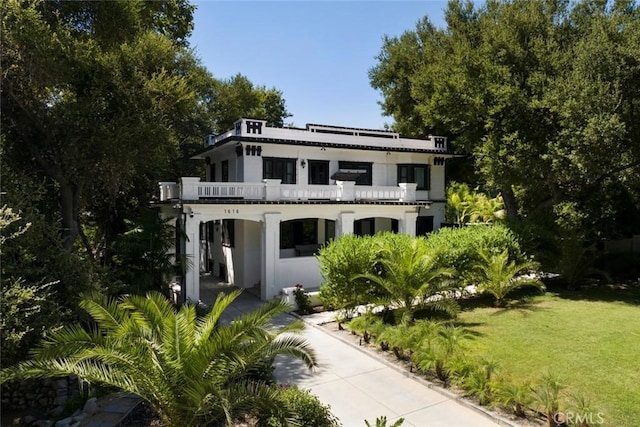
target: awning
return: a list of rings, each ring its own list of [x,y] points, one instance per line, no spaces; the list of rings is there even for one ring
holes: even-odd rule
[[[348,169],[341,169],[334,173],[330,178],[337,181],[356,181],[360,175],[366,174],[368,171],[359,169],[358,170],[352,169],[346,170]]]

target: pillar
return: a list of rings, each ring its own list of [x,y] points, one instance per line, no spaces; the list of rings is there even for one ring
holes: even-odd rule
[[[279,295],[280,291],[278,280],[278,266],[280,255],[280,213],[265,213],[262,225],[262,234],[261,247],[262,251],[261,280],[261,299],[267,301]]]
[[[187,267],[183,285],[183,289],[187,301],[197,302],[201,299],[199,298],[200,278],[200,223],[199,219],[194,218],[192,214],[187,214],[185,232],[186,236],[185,249],[185,255],[187,259]]]
[[[415,237],[416,233],[416,222],[418,214],[417,212],[405,212],[399,221],[399,232],[405,234]]]
[[[336,232],[337,236],[336,237],[348,234],[353,234],[354,232],[355,212],[341,212],[337,220]]]

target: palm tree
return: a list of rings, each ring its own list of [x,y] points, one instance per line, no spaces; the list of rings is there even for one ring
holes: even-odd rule
[[[146,297],[133,295],[123,297],[120,301],[112,300],[84,299],[80,305],[96,323],[87,330],[78,325],[69,326],[52,334],[33,353],[33,359],[0,371],[0,384],[12,379],[46,377],[75,374],[87,381],[109,385],[136,394],[146,401],[167,426],[191,426],[209,424],[215,421],[230,424],[234,418],[259,410],[269,411],[285,421],[289,415],[279,396],[281,390],[256,377],[255,372],[271,362],[277,354],[286,354],[299,358],[310,368],[316,366],[315,353],[304,339],[293,333],[301,330],[302,324],[298,322],[277,330],[270,328],[269,320],[288,309],[281,299],[268,302],[253,312],[236,318],[231,324],[220,324],[220,316],[238,295],[237,291],[227,295],[220,294],[210,312],[202,317],[197,317],[195,306],[185,305],[176,310],[166,298],[157,292],[148,293]]]
[[[452,314],[456,313],[458,308],[457,303],[451,298],[447,297],[446,293],[453,290],[452,284],[453,270],[439,266],[436,257],[430,254],[420,238],[406,239],[396,238],[389,240],[381,252],[382,256],[379,262],[383,272],[379,275],[365,274],[357,276],[370,280],[383,288],[386,295],[380,299],[383,304],[398,307],[403,314],[403,320],[409,322],[413,319],[414,303],[421,307],[429,307]]]
[[[507,250],[497,254],[490,254],[484,250],[480,250],[481,261],[475,264],[476,276],[478,283],[478,288],[480,292],[487,292],[491,294],[495,297],[495,305],[499,307],[503,307],[505,303],[505,298],[507,294],[516,289],[526,286],[532,286],[544,291],[546,287],[537,277],[525,274],[536,270],[537,264],[531,261],[523,262],[509,261],[509,254]]]

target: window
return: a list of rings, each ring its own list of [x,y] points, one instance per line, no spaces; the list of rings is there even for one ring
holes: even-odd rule
[[[233,247],[235,246],[235,220],[231,219],[224,219],[222,223],[222,243],[224,246]]]
[[[355,185],[372,185],[372,163],[357,162],[339,161],[339,170],[359,171],[360,172],[358,176],[355,181]]]
[[[310,160],[308,161],[309,173],[309,184],[320,185],[329,185],[329,161]]]
[[[417,183],[417,190],[430,190],[430,172],[429,165],[419,164],[398,164],[398,183]]]
[[[296,159],[286,158],[263,158],[263,179],[281,179],[282,184],[296,184]]]
[[[425,235],[433,231],[434,216],[419,216],[416,220],[416,235],[419,236]]]
[[[216,163],[215,165],[214,163],[210,165],[210,172],[211,182],[215,182],[216,180]]]
[[[221,162],[221,181],[224,182],[228,182],[229,180],[229,165],[228,160],[225,160]]]
[[[371,235],[375,235],[375,218],[365,218],[365,219],[354,221],[354,234],[360,236]]]
[[[306,245],[317,244],[318,226],[318,219],[303,219],[301,220],[296,220],[281,222],[280,227],[280,249],[294,248],[297,245]]]

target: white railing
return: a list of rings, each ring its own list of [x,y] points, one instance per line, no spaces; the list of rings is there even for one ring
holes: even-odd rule
[[[402,183],[397,186],[357,186],[351,181],[336,181],[336,185],[311,185],[281,184],[281,180],[266,179],[261,183],[219,182],[201,182],[200,178],[190,177],[182,177],[179,185],[173,182],[159,182],[160,196],[160,201],[167,201],[173,199],[191,200],[236,198],[247,200],[265,200],[269,201],[288,200],[318,200],[351,201],[359,200],[416,201],[416,184],[411,183],[407,184]]]
[[[340,199],[342,188],[336,185],[306,185],[284,184],[280,184],[280,199],[285,200],[336,200]]]

